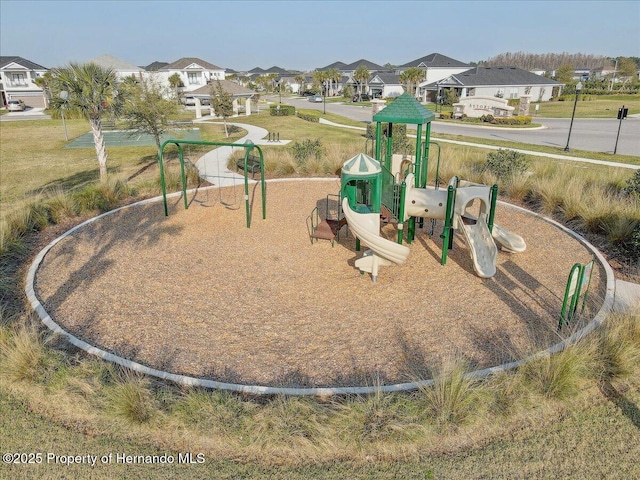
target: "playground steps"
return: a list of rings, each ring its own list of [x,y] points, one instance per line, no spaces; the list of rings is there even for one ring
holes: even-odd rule
[[[387,224],[391,223],[392,224],[397,224],[397,219],[394,217],[392,212],[383,204],[381,204],[380,219],[381,223]]]
[[[333,241],[342,227],[347,224],[346,220],[347,219],[343,218],[339,220],[330,219],[326,219],[322,220],[315,230],[311,235],[314,238],[320,239],[329,240]]]

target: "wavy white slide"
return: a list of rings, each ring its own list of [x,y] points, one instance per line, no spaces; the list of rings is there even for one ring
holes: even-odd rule
[[[482,278],[490,278],[494,276],[496,272],[497,251],[497,247],[486,223],[485,217],[482,215],[476,220],[475,224],[465,224],[461,216],[457,215],[457,223],[460,229],[463,233],[470,251],[476,273]]]
[[[378,268],[381,266],[388,266],[393,263],[398,264],[404,263],[408,258],[410,251],[408,247],[386,239],[380,236],[380,213],[374,213],[363,214],[353,211],[350,207],[347,198],[344,198],[342,204],[343,212],[350,228],[353,233],[357,237],[371,249],[364,252],[364,256],[356,261],[356,265],[361,271],[371,273],[373,282],[377,280]]]
[[[501,247],[504,250],[511,253],[523,253],[526,249],[526,243],[521,236],[502,227],[494,223],[492,234],[493,238]],[[475,216],[465,213],[464,217],[471,219],[473,221],[478,220]]]

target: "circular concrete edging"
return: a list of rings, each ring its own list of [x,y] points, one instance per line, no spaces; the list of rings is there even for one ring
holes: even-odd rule
[[[360,387],[328,387],[306,388],[275,387],[256,385],[246,385],[220,382],[213,380],[172,373],[152,368],[108,352],[86,342],[63,329],[49,315],[35,293],[35,277],[38,269],[47,254],[58,242],[87,225],[122,210],[148,204],[162,202],[162,196],[140,201],[102,214],[85,221],[62,234],[40,251],[30,266],[26,280],[25,291],[30,304],[41,320],[51,331],[62,336],[76,347],[105,360],[144,374],[184,385],[226,390],[257,395],[310,395],[323,396],[347,394],[369,394],[379,392],[394,392],[414,390],[434,384],[432,379],[388,385]],[[526,209],[503,202],[498,202],[503,206],[537,217],[553,225],[574,238],[591,251],[606,273],[606,293],[601,308],[591,321],[584,327],[562,341],[523,359],[497,366],[471,372],[466,376],[472,378],[480,378],[515,368],[535,359],[557,353],[590,333],[602,324],[613,307],[615,294],[615,280],[613,271],[601,253],[583,237],[553,220]],[[333,178],[291,178],[270,180],[266,183],[300,181],[306,182],[315,181],[337,181]],[[172,198],[181,196],[181,191],[166,196]],[[221,187],[213,186],[205,189],[218,189]],[[187,193],[195,193],[195,188]]]

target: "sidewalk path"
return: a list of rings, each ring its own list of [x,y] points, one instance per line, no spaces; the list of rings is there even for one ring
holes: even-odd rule
[[[226,146],[222,146],[208,152],[196,161],[195,166],[198,168],[200,176],[211,184],[221,186],[233,186],[244,183],[244,176],[228,169],[227,166],[228,160],[233,153],[234,147]],[[266,129],[252,125],[240,123],[228,123],[228,125],[236,126],[247,131],[247,135],[234,142],[241,144],[250,141],[257,145],[286,145],[291,140],[281,140],[278,142],[269,142],[263,139],[270,133]],[[197,123],[222,123],[220,122],[210,122],[205,120]],[[255,180],[249,179],[250,184]]]

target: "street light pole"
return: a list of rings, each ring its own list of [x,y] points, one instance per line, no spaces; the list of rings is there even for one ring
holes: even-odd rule
[[[65,140],[68,141],[68,136],[67,131],[64,114],[64,109],[69,96],[68,92],[64,90],[60,92],[60,98],[65,102],[62,106],[61,113],[62,120],[65,136]]]
[[[567,143],[564,149],[564,151],[569,151],[569,144],[572,128],[573,123],[576,110],[577,103],[579,94],[582,88],[582,86],[581,82],[576,83],[575,92],[575,97],[573,110],[570,125],[568,136]]]

